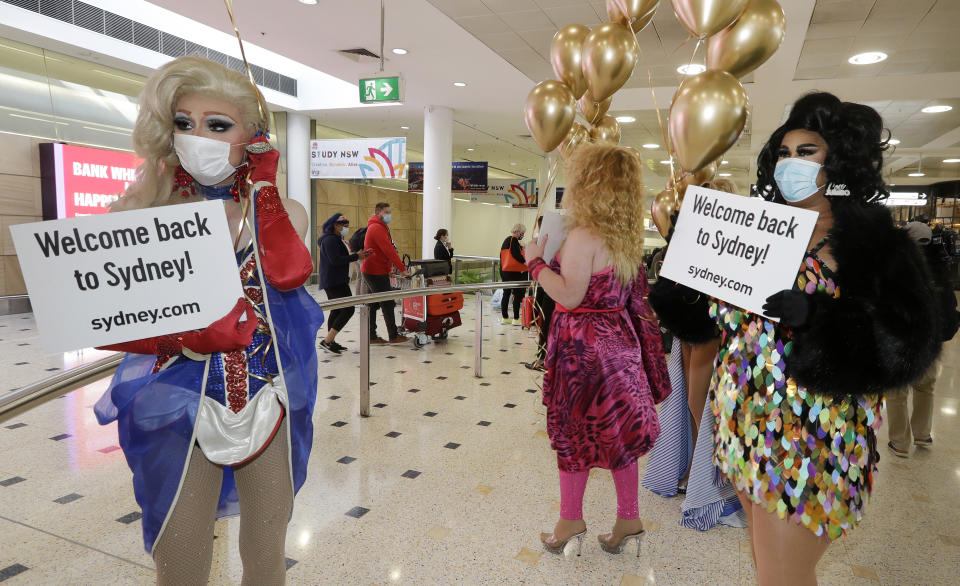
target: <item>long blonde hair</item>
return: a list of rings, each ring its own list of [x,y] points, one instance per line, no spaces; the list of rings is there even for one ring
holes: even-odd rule
[[[172,197],[174,172],[180,163],[173,146],[174,117],[177,103],[185,95],[202,94],[229,102],[239,107],[243,124],[262,130],[257,92],[246,76],[206,59],[197,57],[181,57],[164,65],[149,78],[139,98],[139,111],[132,137],[135,152],[145,160],[137,171],[137,181],[130,185],[125,195],[111,205],[111,210],[117,211],[142,208],[184,201],[181,196]]]
[[[566,222],[569,228],[583,227],[601,238],[608,252],[616,277],[626,286],[638,277],[643,261],[644,223],[645,203],[641,158],[635,150],[611,144],[595,143],[582,145],[565,165],[565,176],[568,187],[562,204],[567,211]]]

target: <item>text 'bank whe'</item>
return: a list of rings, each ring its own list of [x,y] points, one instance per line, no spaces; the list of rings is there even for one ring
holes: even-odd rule
[[[816,212],[691,185],[687,190],[660,275],[751,312],[761,314],[766,298],[780,290],[792,288],[818,217]]]
[[[222,202],[210,201],[11,226],[11,231],[44,346],[50,352],[60,352],[203,328],[227,314],[242,294],[231,238]]]

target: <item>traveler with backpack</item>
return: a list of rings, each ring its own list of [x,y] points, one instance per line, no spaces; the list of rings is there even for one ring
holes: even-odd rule
[[[368,293],[384,292],[392,290],[389,275],[393,269],[403,272],[407,271],[393,243],[388,226],[392,217],[390,204],[386,202],[376,203],[374,214],[368,220],[363,249],[370,251],[370,256],[361,263],[361,273]],[[390,343],[403,343],[410,338],[398,334],[395,315],[395,301],[390,300],[379,303],[371,304],[370,335],[370,343],[380,345]],[[388,335],[387,341],[378,337],[376,331],[376,312],[377,308],[382,308]]]
[[[335,213],[322,226],[322,234],[318,241],[318,287],[324,291],[330,300],[352,296],[349,281],[349,267],[352,262],[365,259],[368,255],[367,251],[360,249],[351,254],[343,240],[349,233],[349,221],[343,214]],[[334,341],[336,336],[348,322],[355,312],[353,307],[333,310],[328,317],[328,334],[320,344],[321,348],[331,353],[338,354],[347,349]]]

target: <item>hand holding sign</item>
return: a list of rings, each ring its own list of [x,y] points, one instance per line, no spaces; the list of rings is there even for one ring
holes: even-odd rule
[[[816,212],[712,190],[697,186],[690,186],[684,199],[675,231],[660,274],[702,292],[755,313],[764,314],[763,305],[772,294],[791,289],[818,217]]]

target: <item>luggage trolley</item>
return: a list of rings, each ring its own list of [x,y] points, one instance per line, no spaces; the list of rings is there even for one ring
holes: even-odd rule
[[[420,348],[426,345],[430,339],[442,340],[447,338],[448,331],[463,324],[459,312],[463,306],[463,293],[447,293],[405,298],[402,301],[402,318],[401,329],[412,334],[415,347]],[[447,261],[427,259],[410,259],[406,254],[403,260],[407,266],[419,268],[412,277],[391,276],[393,286],[402,290],[416,288],[449,286],[450,282]]]

